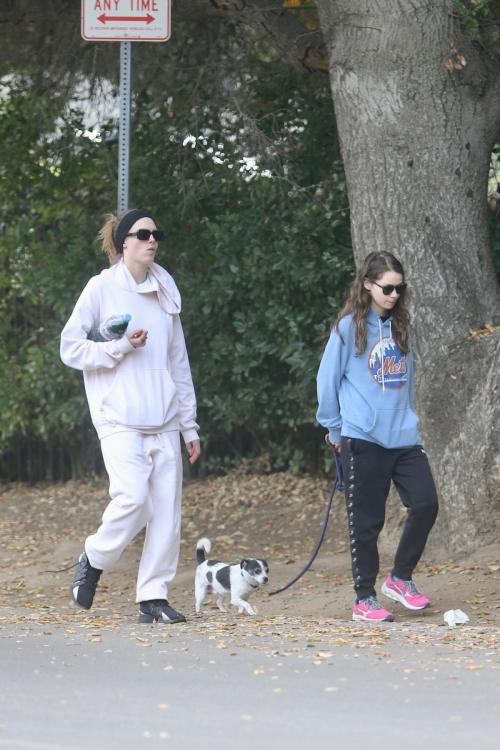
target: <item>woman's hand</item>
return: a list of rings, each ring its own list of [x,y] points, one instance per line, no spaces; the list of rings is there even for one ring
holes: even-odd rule
[[[186,447],[190,457],[189,461],[191,465],[195,463],[198,458],[200,454],[200,440],[199,439],[186,443]]]
[[[127,333],[127,338],[134,347],[137,348],[144,347],[146,343],[148,332],[146,329],[139,328],[128,334]]]
[[[325,436],[325,442],[332,448],[333,448],[336,453],[340,454],[341,448],[341,443],[339,442],[331,442],[327,433]]]

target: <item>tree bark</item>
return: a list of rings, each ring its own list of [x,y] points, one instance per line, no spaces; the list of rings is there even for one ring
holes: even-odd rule
[[[68,441],[65,446],[67,452],[70,458],[71,468],[71,478],[73,481],[78,480],[85,480],[88,476],[86,469],[81,443],[79,442],[75,443]]]
[[[322,30],[330,58],[330,81],[347,180],[355,258],[359,262],[372,250],[389,250],[402,260],[409,285],[416,370],[416,398],[424,447],[429,455],[439,492],[441,509],[432,539],[454,553],[463,553],[494,539],[500,518],[500,401],[500,330],[475,340],[469,332],[497,324],[500,317],[499,292],[489,247],[486,190],[491,152],[500,129],[499,67],[470,35],[454,24],[452,0],[428,3],[423,0],[318,0]]]

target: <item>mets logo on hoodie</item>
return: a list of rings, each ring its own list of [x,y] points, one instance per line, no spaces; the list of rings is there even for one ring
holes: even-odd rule
[[[368,358],[368,366],[370,373],[375,381],[381,386],[388,389],[397,390],[407,386],[408,381],[406,356],[399,350],[392,337],[384,337],[375,343],[370,352]]]

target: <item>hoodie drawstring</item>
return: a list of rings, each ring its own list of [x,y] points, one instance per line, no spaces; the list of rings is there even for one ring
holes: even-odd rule
[[[382,379],[383,393],[385,393],[385,375],[384,358],[384,354],[385,348],[383,342],[382,324],[379,316],[378,320],[379,326],[379,331],[381,351],[382,371]],[[389,319],[389,338],[392,339],[392,323]]]
[[[382,335],[382,325],[380,317],[378,318],[379,328],[380,344],[381,348],[382,378],[383,393],[385,393],[385,385],[384,362],[384,347]]]

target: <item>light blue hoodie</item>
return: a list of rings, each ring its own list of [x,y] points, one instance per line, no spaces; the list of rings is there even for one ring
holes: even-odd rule
[[[340,442],[341,435],[373,442],[387,448],[411,447],[422,443],[417,428],[419,420],[414,411],[413,378],[413,359],[411,353],[403,355],[392,338],[392,316],[384,322],[371,306],[367,319],[367,345],[362,355],[357,356],[355,350],[355,325],[351,314],[340,320],[339,329],[343,339],[333,329],[322,359],[317,380],[319,408],[317,414],[318,422],[329,429],[330,442]]]

